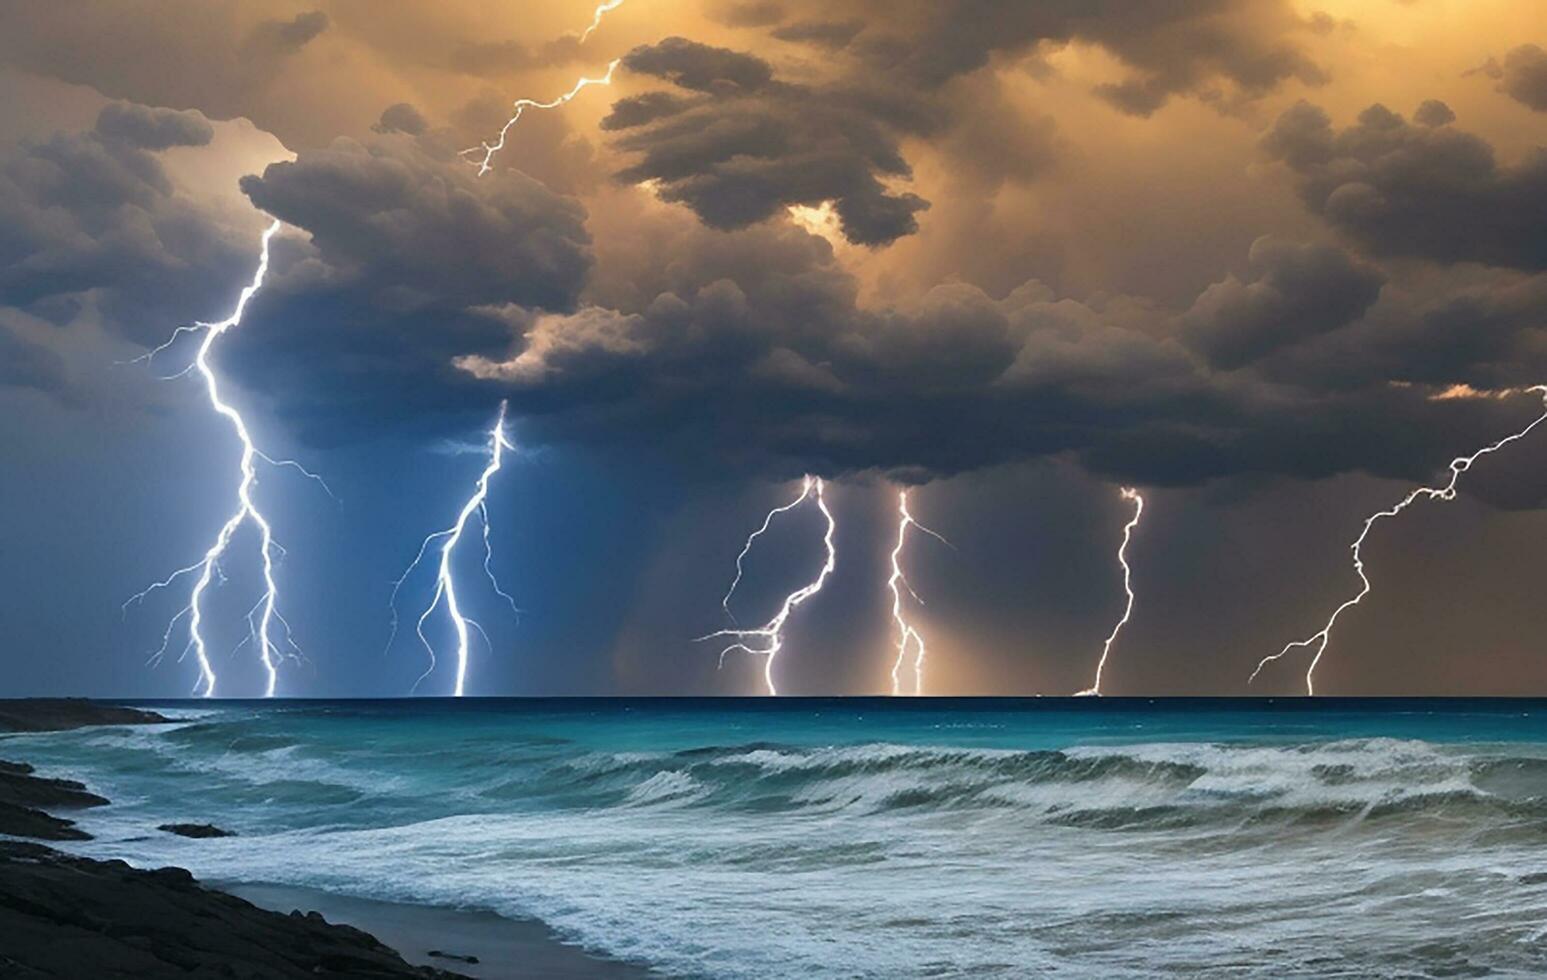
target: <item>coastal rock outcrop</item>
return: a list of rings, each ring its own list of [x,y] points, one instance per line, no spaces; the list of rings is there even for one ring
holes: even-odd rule
[[[167,833],[194,839],[202,839],[221,838],[235,836],[234,832],[228,831],[207,823],[169,823],[159,825],[157,829]]]
[[[285,915],[263,910],[239,898],[205,888],[182,868],[138,870],[121,861],[100,861],[66,855],[39,844],[0,841],[0,975],[18,978],[144,977],[225,978],[375,978],[379,980],[453,980],[458,974],[409,965],[395,952],[361,930],[328,923],[317,913]]]

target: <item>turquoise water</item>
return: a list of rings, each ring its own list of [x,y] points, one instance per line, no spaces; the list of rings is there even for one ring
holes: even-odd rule
[[[360,896],[535,915],[586,946],[690,977],[1189,976],[1271,977],[1547,975],[1547,701],[832,700],[273,702],[160,704],[176,725],[8,737],[0,756],[28,759],[48,773],[81,778],[115,802],[80,821],[99,839],[76,846],[85,854],[183,865],[204,878],[303,885]],[[190,842],[152,829],[167,820],[213,821],[239,837]]]

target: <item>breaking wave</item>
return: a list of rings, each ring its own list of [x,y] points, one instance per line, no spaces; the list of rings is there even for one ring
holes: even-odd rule
[[[373,898],[493,910],[543,919],[580,944],[652,965],[666,975],[761,979],[834,974],[864,978],[1183,975],[1242,977],[1547,975],[1547,850],[1547,730],[1529,714],[1415,713],[1364,718],[1299,714],[1275,728],[1251,712],[1202,719],[1197,709],[1086,715],[909,706],[804,712],[755,704],[691,708],[386,705],[236,707],[189,713],[172,726],[19,737],[16,752],[48,774],[83,779],[114,805],[80,813],[85,853],[149,864],[178,863],[204,878],[293,884]],[[238,836],[193,843],[153,830],[170,820],[215,822]]]
[[[663,806],[761,812],[844,811],[855,815],[939,811],[1010,811],[1052,822],[1113,829],[1243,822],[1301,822],[1344,817],[1367,820],[1442,814],[1519,819],[1547,817],[1547,758],[1450,750],[1415,741],[1367,739],[1281,747],[1181,744],[1029,751],[933,748],[891,744],[806,748],[762,742],[696,748],[668,753],[590,753],[549,766],[539,776],[493,787],[489,795],[545,796],[578,807]]]

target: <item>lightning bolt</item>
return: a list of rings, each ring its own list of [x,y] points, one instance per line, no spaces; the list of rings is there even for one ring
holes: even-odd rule
[[[923,694],[924,665],[927,653],[925,641],[921,633],[908,622],[904,614],[902,595],[903,589],[922,606],[923,601],[907,582],[901,567],[901,557],[905,547],[908,528],[914,527],[950,546],[949,542],[941,535],[916,521],[908,510],[908,490],[900,490],[899,494],[897,543],[891,553],[891,574],[887,582],[892,598],[892,615],[898,631],[897,656],[891,673],[894,697],[902,694],[901,676],[911,642],[917,652],[913,664],[915,696]]]
[[[1131,618],[1135,597],[1131,584],[1131,570],[1126,554],[1133,532],[1140,523],[1144,507],[1144,499],[1135,488],[1125,487],[1120,490],[1121,498],[1134,502],[1135,508],[1133,516],[1125,526],[1117,557],[1122,569],[1126,603],[1124,612],[1105,641],[1092,687],[1079,692],[1075,696],[1100,696],[1102,676],[1112,647],[1121,631]]]
[[[610,85],[613,74],[621,59],[615,59],[608,64],[606,73],[600,78],[581,77],[571,90],[547,103],[525,98],[516,100],[513,104],[513,113],[499,131],[497,138],[493,143],[484,140],[479,146],[462,150],[460,155],[470,158],[482,152],[482,158],[473,162],[478,168],[478,175],[483,176],[492,170],[492,158],[505,147],[507,134],[519,121],[527,109],[550,110],[566,104],[586,88],[595,85]]]
[[[548,102],[542,102],[526,98],[519,99],[512,103],[513,113],[499,131],[497,138],[493,142],[483,141],[479,146],[461,150],[460,154],[478,167],[478,175],[482,176],[491,171],[493,157],[505,147],[507,134],[520,120],[527,109],[550,110],[565,105],[586,88],[595,85],[610,85],[614,72],[621,60],[615,59],[609,63],[605,74],[599,78],[581,77],[568,92]],[[592,20],[580,36],[578,43],[583,44],[600,26],[605,15],[622,6],[625,0],[604,0],[594,9]],[[474,159],[480,154],[482,158]]]
[[[737,622],[729,604],[744,574],[743,563],[758,537],[767,532],[774,518],[797,507],[812,494],[814,483],[813,478],[808,475],[803,479],[801,492],[795,499],[786,504],[775,508],[768,513],[762,525],[748,536],[743,548],[736,558],[736,573],[727,591],[722,599],[722,607],[732,622]]]
[[[812,496],[827,523],[823,539],[827,557],[816,578],[805,586],[787,595],[776,615],[761,627],[724,629],[696,638],[695,643],[718,638],[732,638],[732,642],[720,651],[719,658],[722,666],[726,655],[737,650],[751,655],[765,657],[764,676],[768,694],[775,697],[778,693],[773,677],[774,663],[783,645],[783,630],[786,622],[795,609],[820,591],[836,565],[837,554],[834,542],[836,523],[825,501],[823,480],[807,476],[804,480],[801,494],[791,503],[771,511],[761,527],[750,536],[746,546],[738,557],[738,576],[722,602],[729,614],[729,599],[740,579],[740,565],[756,537],[764,533],[775,515],[789,510]]]
[[[508,403],[501,401],[495,426],[490,431],[488,461],[477,482],[473,493],[464,504],[452,526],[429,535],[423,540],[416,556],[394,584],[389,604],[392,611],[392,631],[386,647],[390,649],[398,631],[397,597],[408,577],[424,560],[432,544],[440,541],[437,565],[436,586],[430,602],[416,620],[416,633],[429,656],[429,665],[414,684],[415,688],[434,671],[437,663],[435,648],[424,632],[426,622],[441,604],[445,605],[457,638],[457,667],[454,690],[455,697],[463,697],[469,656],[470,630],[477,630],[488,644],[488,635],[478,623],[465,615],[460,608],[452,565],[453,556],[470,520],[475,513],[479,515],[483,530],[484,555],[483,568],[497,594],[507,601],[514,612],[518,612],[513,598],[501,588],[491,569],[492,550],[489,519],[486,502],[490,480],[501,469],[504,449],[515,450],[506,434],[505,425]]]
[[[226,331],[239,325],[251,299],[262,289],[270,264],[270,242],[282,225],[276,220],[263,232],[258,266],[251,282],[242,289],[233,312],[224,320],[177,327],[168,340],[135,360],[149,361],[172,346],[182,334],[200,332],[204,335],[192,364],[175,378],[196,370],[203,377],[212,409],[229,421],[242,447],[236,510],[231,514],[200,561],[183,567],[131,597],[123,607],[142,602],[153,592],[170,587],[185,575],[197,575],[188,604],[169,621],[161,646],[150,658],[154,664],[168,651],[178,622],[187,617],[189,639],[182,655],[192,649],[198,665],[203,697],[213,697],[217,679],[210,661],[208,644],[203,634],[204,618],[203,599],[213,584],[226,581],[221,565],[237,529],[250,521],[258,531],[264,593],[248,613],[249,637],[242,643],[253,642],[267,676],[265,697],[273,697],[277,682],[277,660],[287,655],[300,656],[288,623],[278,609],[278,588],[274,573],[276,560],[284,556],[284,549],[275,541],[270,523],[254,502],[252,494],[257,482],[257,462],[261,461],[277,467],[291,467],[326,487],[319,477],[290,460],[277,460],[258,450],[241,415],[222,399],[218,381],[208,359],[215,343]],[[276,644],[272,635],[276,622],[284,631],[285,648]]]
[[[615,59],[609,63],[605,74],[598,78],[581,77],[568,92],[548,102],[542,102],[526,98],[518,99],[512,104],[514,112],[501,128],[494,142],[484,141],[479,146],[462,150],[459,154],[465,157],[478,168],[478,175],[483,176],[492,170],[492,160],[506,145],[507,134],[520,120],[527,109],[548,110],[565,105],[577,96],[586,88],[595,85],[610,85],[615,70],[622,59]],[[474,159],[480,154],[482,159]]]
[[[1297,649],[1315,647],[1315,652],[1305,675],[1307,696],[1314,696],[1314,673],[1329,644],[1332,631],[1341,616],[1369,595],[1373,587],[1365,571],[1362,548],[1374,525],[1380,520],[1396,517],[1417,501],[1437,499],[1447,502],[1456,498],[1459,478],[1482,457],[1494,453],[1527,435],[1547,419],[1547,385],[1538,385],[1525,390],[1542,395],[1543,413],[1522,429],[1467,456],[1457,457],[1449,465],[1449,480],[1441,487],[1418,487],[1392,507],[1377,512],[1366,518],[1360,533],[1351,546],[1354,569],[1362,584],[1358,593],[1337,607],[1321,630],[1307,638],[1289,643],[1277,653],[1263,658],[1251,674],[1248,683],[1253,682],[1267,664],[1278,660]]]
[[[582,44],[599,28],[605,14],[622,6],[625,0],[606,0],[595,8],[592,21],[580,36],[578,43]]]

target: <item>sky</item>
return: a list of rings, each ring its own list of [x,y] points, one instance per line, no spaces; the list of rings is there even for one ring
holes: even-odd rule
[[[263,228],[278,219],[268,277],[239,324],[213,344],[212,369],[263,452],[299,462],[329,486],[260,462],[254,495],[284,549],[275,580],[298,655],[279,664],[281,696],[450,694],[454,639],[443,608],[426,625],[438,666],[407,628],[391,636],[393,584],[428,534],[452,524],[484,466],[488,431],[503,400],[513,446],[486,499],[492,571],[518,607],[512,611],[485,580],[478,519],[453,564],[461,603],[485,630],[469,647],[469,695],[743,695],[763,692],[763,661],[697,638],[768,618],[822,567],[824,521],[809,504],[779,515],[748,556],[729,619],[720,604],[747,536],[816,475],[837,526],[833,575],[788,617],[775,670],[782,694],[888,694],[897,638],[888,583],[900,492],[940,541],[913,531],[903,552],[905,617],[927,641],[926,694],[1068,694],[1084,689],[1126,601],[1117,553],[1136,487],[1147,503],[1127,550],[1135,605],[1109,656],[1104,694],[1301,694],[1309,655],[1297,650],[1246,682],[1260,659],[1315,631],[1361,586],[1348,551],[1368,515],[1448,476],[1446,465],[1531,423],[1547,367],[1547,8],[1524,0],[1035,0],[627,0],[592,25],[592,3],[383,5],[365,0],[0,0],[0,513],[0,695],[189,696],[201,680],[187,643],[188,577],[125,606],[138,591],[202,557],[236,504],[240,445],[190,368],[198,334],[144,359],[179,327],[224,318],[256,270]],[[1321,694],[1547,695],[1538,567],[1547,541],[1547,425],[1464,473],[1456,500],[1423,501],[1373,530],[1361,553],[1374,591],[1340,620],[1315,678]],[[244,617],[262,590],[252,526],[237,531],[203,615],[220,695],[261,695],[265,680]],[[485,174],[475,165],[521,98],[551,99],[613,72],[557,109],[525,111]],[[409,626],[435,593],[433,567],[406,579],[396,605]]]

